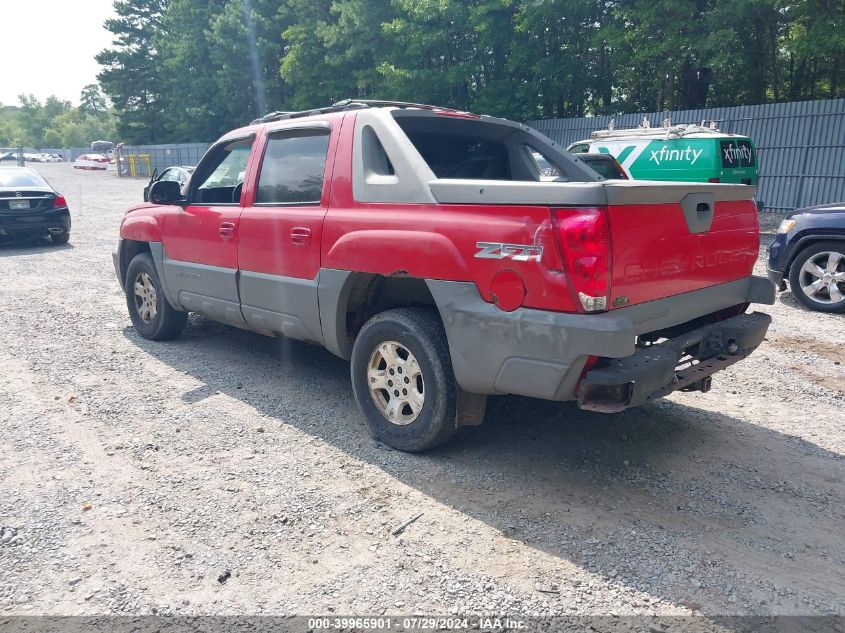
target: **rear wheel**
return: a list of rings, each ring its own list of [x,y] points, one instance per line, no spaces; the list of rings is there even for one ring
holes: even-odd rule
[[[128,267],[125,277],[125,292],[129,314],[135,328],[142,337],[152,340],[167,340],[177,337],[185,327],[188,314],[171,307],[162,290],[159,278],[152,257],[149,253],[140,253],[133,258]]]
[[[58,245],[63,244],[68,244],[70,236],[70,231],[64,231],[64,232],[56,234],[55,233],[50,235],[51,239],[53,243]]]
[[[373,434],[388,445],[403,451],[418,452],[442,445],[456,434],[457,387],[452,369],[445,332],[438,315],[430,310],[418,308],[403,308],[386,311],[372,318],[363,326],[354,343],[351,364],[352,381],[355,398]]]
[[[801,303],[814,310],[826,312],[845,312],[845,243],[831,241],[814,244],[801,251],[791,265],[789,277],[792,292]]]

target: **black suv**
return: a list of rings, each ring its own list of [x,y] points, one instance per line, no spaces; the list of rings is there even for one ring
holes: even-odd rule
[[[845,312],[845,202],[798,209],[789,213],[780,224],[777,234],[768,251],[768,277],[782,290],[786,290],[786,278],[794,295],[803,304],[811,309],[827,312]]]

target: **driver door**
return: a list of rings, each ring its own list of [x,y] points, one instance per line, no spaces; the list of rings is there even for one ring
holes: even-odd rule
[[[240,310],[237,283],[237,231],[242,209],[241,198],[243,183],[250,165],[250,154],[255,135],[243,138],[229,139],[211,148],[203,158],[194,174],[187,195],[187,203],[165,216],[163,236],[164,254],[163,270],[169,293],[183,309],[202,313],[216,320],[239,326],[246,325]]]

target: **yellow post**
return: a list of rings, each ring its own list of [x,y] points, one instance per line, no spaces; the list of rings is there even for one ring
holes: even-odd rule
[[[140,154],[139,157],[146,165],[146,176],[152,176],[151,161],[151,154]]]
[[[130,176],[135,177],[136,175],[136,155],[132,154],[127,156],[129,163]]]

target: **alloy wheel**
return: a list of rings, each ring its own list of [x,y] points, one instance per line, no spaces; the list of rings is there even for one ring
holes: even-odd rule
[[[422,410],[425,396],[423,378],[419,363],[409,349],[396,341],[384,341],[378,345],[371,355],[368,366],[367,380],[371,396],[384,417],[392,423],[401,426],[407,425],[415,421]]]
[[[799,277],[801,289],[807,297],[818,303],[825,304],[836,304],[841,302],[845,296],[845,254],[833,251],[824,251],[814,255],[802,266]]]

